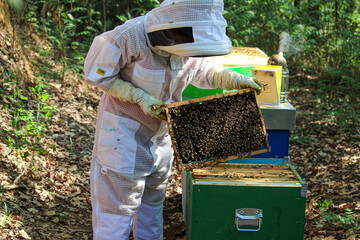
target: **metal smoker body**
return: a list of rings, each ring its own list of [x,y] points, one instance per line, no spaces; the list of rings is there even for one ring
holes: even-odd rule
[[[281,51],[279,54],[273,55],[269,58],[267,64],[269,65],[273,65],[282,66],[281,88],[280,93],[280,103],[285,103],[287,99],[288,90],[289,84],[289,79],[288,81],[289,75],[289,71],[287,66],[287,62],[285,58],[284,59],[283,54]]]

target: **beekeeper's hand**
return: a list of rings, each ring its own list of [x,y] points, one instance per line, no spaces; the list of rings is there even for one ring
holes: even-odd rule
[[[129,82],[124,81],[120,79],[117,79],[112,86],[109,91],[112,96],[118,98],[123,101],[133,103],[138,103],[144,112],[158,118],[166,120],[165,111],[165,107],[164,109],[165,102],[157,99],[153,97],[140,88],[137,88]]]
[[[257,94],[261,93],[263,88],[263,84],[257,79],[251,77],[247,77],[234,71],[232,71],[228,69],[223,69],[216,71],[214,75],[214,86],[219,87],[224,90],[242,89],[247,88],[251,88],[255,90],[256,90]]]

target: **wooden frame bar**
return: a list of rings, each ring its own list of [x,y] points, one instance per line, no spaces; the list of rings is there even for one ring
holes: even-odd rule
[[[192,172],[195,181],[207,181],[211,182],[216,181],[232,181],[236,182],[238,181],[259,182],[292,182],[300,184],[301,182],[290,166],[285,165],[273,166],[275,165],[238,164],[220,164],[216,165],[212,165],[208,167],[199,169],[193,169]]]

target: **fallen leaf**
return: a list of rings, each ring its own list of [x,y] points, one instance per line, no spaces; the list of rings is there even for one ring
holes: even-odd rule
[[[22,238],[27,239],[31,239],[31,238],[27,233],[25,230],[20,230],[19,233],[20,234]]]

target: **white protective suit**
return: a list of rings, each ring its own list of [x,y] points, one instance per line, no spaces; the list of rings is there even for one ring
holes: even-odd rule
[[[211,63],[210,58],[195,58],[186,56],[202,56],[227,54],[231,52],[231,42],[225,33],[226,22],[222,15],[223,9],[223,0],[199,0],[195,1],[177,0],[170,1],[165,0],[161,5],[144,16],[140,16],[96,37],[93,42],[86,58],[84,70],[86,81],[102,89],[104,93],[99,104],[91,170],[91,184],[94,239],[128,239],[132,226],[135,239],[157,240],[163,237],[163,220],[162,215],[167,183],[171,173],[173,153],[166,123],[148,114],[134,101],[124,101],[119,98],[121,91],[117,92],[116,84],[123,82],[142,89],[151,96],[167,103],[181,101],[182,92],[189,83],[201,88],[215,88],[222,85],[214,83],[214,77],[218,71],[217,78],[220,82],[224,73],[219,73],[218,67]],[[181,44],[176,44],[163,36],[161,30],[181,27],[191,27],[194,41]],[[154,42],[159,41],[159,45],[153,46],[149,39],[150,35]],[[162,45],[161,40],[167,42]]]

